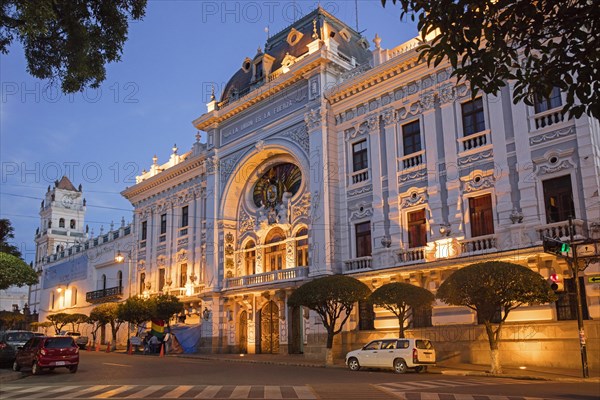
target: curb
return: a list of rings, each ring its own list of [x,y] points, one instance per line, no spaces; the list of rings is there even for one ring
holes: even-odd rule
[[[345,365],[336,364],[329,366],[319,363],[310,363],[294,362],[271,360],[258,360],[239,358],[240,359],[228,358],[219,358],[207,356],[187,355],[183,354],[178,354],[176,355],[171,355],[172,357],[194,359],[198,359],[212,361],[234,362],[241,363],[264,364],[271,365],[294,366],[302,367],[321,368],[345,368]]]

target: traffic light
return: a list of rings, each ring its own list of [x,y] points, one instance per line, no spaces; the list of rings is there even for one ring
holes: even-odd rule
[[[563,274],[551,274],[548,280],[551,289],[555,292],[561,292],[565,290],[564,287],[564,281],[562,275]]]
[[[564,257],[567,257],[571,249],[570,243],[563,242],[559,240],[546,237],[543,238],[543,244],[544,252]]]

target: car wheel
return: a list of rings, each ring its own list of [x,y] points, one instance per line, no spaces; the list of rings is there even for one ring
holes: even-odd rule
[[[427,372],[427,366],[417,366],[416,368],[415,366],[415,371],[418,373],[422,373]]]
[[[35,375],[39,375],[41,373],[41,369],[38,364],[37,362],[34,362],[32,366],[32,374]]]
[[[353,371],[357,371],[360,369],[360,365],[357,359],[353,357],[348,360],[348,365],[349,369]]]
[[[16,360],[15,360],[12,367],[13,371],[17,371],[16,372],[20,371],[21,367],[20,366],[17,362]]]
[[[402,359],[395,359],[393,364],[394,370],[397,373],[402,374],[406,372],[408,368],[406,362]]]
[[[76,373],[78,369],[78,365],[73,365],[69,367],[68,368],[71,374],[72,373]]]

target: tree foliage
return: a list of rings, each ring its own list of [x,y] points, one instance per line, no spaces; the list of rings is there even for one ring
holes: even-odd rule
[[[79,331],[79,325],[82,323],[86,323],[89,317],[85,314],[79,313],[74,313],[72,314],[68,314],[68,316],[66,319],[68,324],[71,324],[71,330],[77,332]]]
[[[97,326],[110,325],[112,336],[112,346],[113,350],[116,349],[116,341],[118,329],[124,321],[120,317],[119,312],[120,304],[112,302],[108,303],[104,303],[97,306],[90,312],[90,321],[94,321]],[[95,339],[95,334],[92,335]]]
[[[31,322],[30,325],[30,329],[34,331],[36,331],[41,328],[44,330],[44,334],[48,333],[47,332],[47,328],[52,327],[53,325],[53,323],[49,321],[46,321],[42,322]]]
[[[304,284],[294,291],[288,299],[289,306],[303,306],[315,311],[320,317],[327,332],[327,349],[331,349],[333,345],[333,339],[336,334],[340,333],[344,325],[348,319],[356,303],[367,298],[370,293],[369,289],[365,284],[354,278],[343,275],[334,275],[315,279]]]
[[[545,280],[537,273],[526,267],[511,263],[496,261],[489,261],[469,265],[455,272],[442,283],[436,294],[438,298],[448,304],[467,307],[476,312],[480,320],[484,323],[491,351],[492,367],[492,373],[501,373],[501,368],[498,356],[498,348],[502,326],[511,311],[523,305],[532,305],[546,303],[554,301],[556,297]],[[496,318],[500,310],[501,314],[500,319],[495,328],[493,322]]]
[[[392,313],[398,318],[399,326],[399,337],[404,339],[404,328],[411,315],[410,311],[423,307],[427,307],[431,308],[435,298],[429,290],[403,282],[393,282],[384,285],[376,289],[369,297],[369,302],[377,306],[384,308]]]
[[[180,313],[184,310],[184,306],[179,299],[175,296],[166,294],[162,294],[151,299],[152,305],[152,317],[162,320],[166,321],[168,327],[170,325],[169,320],[175,315]]]
[[[71,323],[72,318],[70,314],[62,312],[59,313],[51,314],[46,317],[48,321],[50,321],[54,327],[55,333],[59,334],[63,327],[70,323]]]
[[[154,301],[140,297],[130,297],[125,302],[120,304],[119,313],[119,318],[126,322],[132,323],[138,326],[148,321],[153,317],[155,305]]]
[[[18,247],[8,242],[10,239],[14,239],[14,229],[9,219],[0,219],[0,253],[4,253],[12,255],[20,259],[22,256],[21,252]]]
[[[111,1],[97,0],[74,1],[70,0],[5,0],[0,3],[0,52],[7,54],[14,39],[18,39],[24,47],[28,72],[35,77],[42,79],[60,79],[63,92],[68,93],[80,91],[89,86],[95,88],[106,78],[105,64],[120,60],[124,44],[127,38],[130,19],[139,21],[145,14],[146,0],[115,0]]]
[[[12,286],[16,286],[21,287],[25,285],[33,285],[38,283],[38,275],[32,267],[19,258],[13,255],[5,253],[0,253],[0,290],[5,290]]]
[[[15,329],[24,322],[26,319],[24,315],[18,312],[2,310],[0,313],[0,329],[2,330]]]
[[[478,88],[487,93],[495,94],[510,81],[514,83],[513,99],[515,103],[522,100],[531,106],[536,95],[549,96],[554,86],[566,94],[566,102],[562,112],[577,117],[585,113],[600,118],[600,29],[600,8],[596,2],[584,0],[563,1],[559,0],[532,1],[528,0],[390,0],[402,7],[402,18],[408,16],[417,22],[423,38],[433,34],[433,39],[420,46],[421,57],[437,66],[442,60],[448,60],[454,69],[454,74],[460,79],[465,79],[469,82],[474,94]],[[388,1],[381,0],[384,7]]]

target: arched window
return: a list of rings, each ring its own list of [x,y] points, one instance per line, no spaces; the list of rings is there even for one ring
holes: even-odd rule
[[[48,228],[49,230],[52,226],[52,221],[48,221]]]
[[[269,232],[265,242],[267,246],[265,249],[265,272],[284,269],[285,251],[286,253],[285,244],[285,233],[279,228],[275,228]]]
[[[303,266],[308,266],[308,230],[305,228],[301,228],[296,235],[296,264],[298,267]]]
[[[105,274],[103,274],[102,277],[102,290],[105,290],[106,288],[107,279]]]
[[[70,227],[71,229],[75,229],[76,227],[76,221],[75,219],[71,219],[70,222]]]
[[[72,307],[77,305],[77,289],[76,287],[72,287],[71,290],[71,305]]]
[[[121,288],[123,287],[123,281],[122,283],[123,278],[123,274],[122,271],[118,271],[117,275],[118,287]]]
[[[59,221],[59,228],[65,228],[65,220],[64,218],[60,218]]]
[[[245,271],[246,275],[251,275],[256,274],[256,254],[255,245],[254,241],[249,241],[246,245],[244,251],[244,255]]]
[[[145,281],[146,275],[143,271],[141,274],[140,272],[140,281],[139,279],[140,284],[139,289],[139,293],[143,293],[145,289]]]

